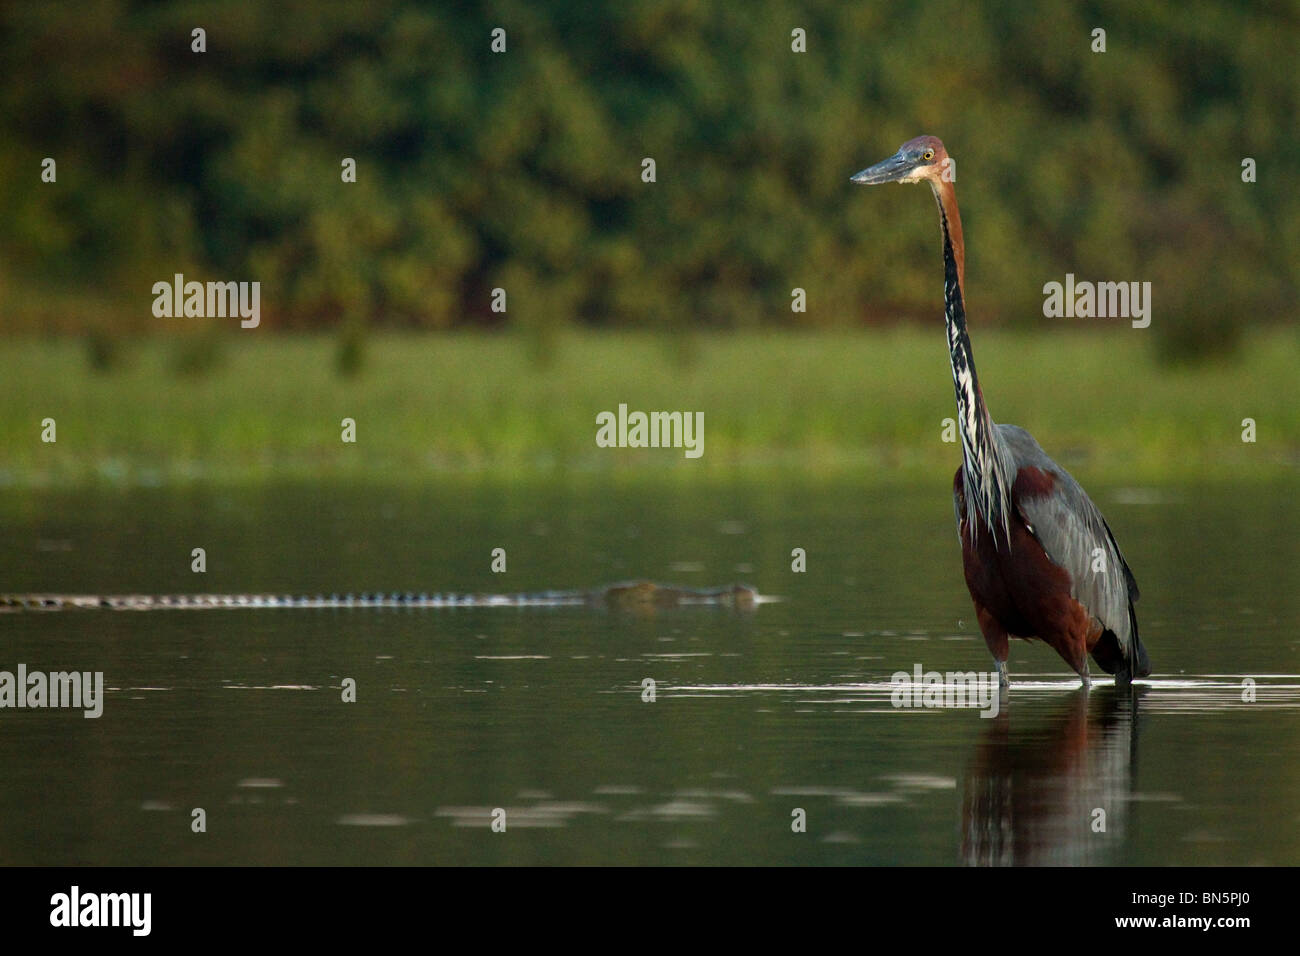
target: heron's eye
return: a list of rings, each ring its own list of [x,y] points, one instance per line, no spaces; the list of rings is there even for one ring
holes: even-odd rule
[[[932,160],[935,154],[933,149],[926,149],[922,155],[922,158],[927,161]]]

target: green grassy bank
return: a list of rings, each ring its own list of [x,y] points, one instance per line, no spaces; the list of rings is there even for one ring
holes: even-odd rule
[[[85,342],[73,339],[5,341],[0,352],[0,484],[12,487],[114,483],[242,482],[283,479],[418,481],[438,473],[492,474],[509,479],[553,473],[608,471],[687,479],[787,467],[827,476],[850,470],[887,479],[957,466],[959,448],[942,440],[943,420],[955,414],[942,327],[831,334],[749,333],[695,337],[683,344],[645,334],[561,333],[547,361],[522,337],[462,334],[377,336],[366,342],[360,373],[342,377],[337,370],[338,343],[331,337],[279,337],[262,331],[232,332],[220,341],[212,367],[201,373],[178,371],[175,340],[122,343],[106,371],[93,370]],[[1043,329],[1019,332],[975,329],[975,348],[984,391],[995,419],[1025,425],[1051,454],[1086,481],[1268,480],[1300,472],[1300,394],[1293,377],[1300,364],[1300,337],[1287,328],[1250,335],[1235,358],[1218,363],[1172,368],[1154,362],[1146,333],[1128,328],[1092,333]],[[602,449],[595,446],[596,415],[623,403],[634,409],[704,412],[704,455],[694,461],[671,449]],[[343,443],[340,422],[355,418],[357,442]],[[40,440],[45,418],[55,419],[57,442]],[[1242,442],[1244,418],[1256,421],[1257,442]]]

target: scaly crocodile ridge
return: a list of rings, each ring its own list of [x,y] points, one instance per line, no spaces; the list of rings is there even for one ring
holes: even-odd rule
[[[370,608],[393,607],[418,608],[533,607],[580,606],[621,610],[648,611],[688,606],[715,606],[747,611],[774,599],[761,596],[755,588],[740,584],[708,590],[657,584],[649,581],[631,581],[591,590],[542,591],[511,594],[462,594],[402,592],[333,593],[328,595],[214,594],[140,595],[0,594],[0,611],[48,611],[86,609],[135,610],[184,610],[250,608]]]

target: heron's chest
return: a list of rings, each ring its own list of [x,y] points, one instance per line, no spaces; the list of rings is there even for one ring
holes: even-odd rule
[[[1040,634],[1050,627],[1061,608],[1073,605],[1069,575],[1049,559],[1042,546],[1018,516],[1010,521],[1010,541],[1003,537],[996,539],[992,529],[976,519],[977,526],[973,530],[969,519],[963,518],[959,523],[965,581],[973,599],[995,616],[1009,633],[1021,636]]]

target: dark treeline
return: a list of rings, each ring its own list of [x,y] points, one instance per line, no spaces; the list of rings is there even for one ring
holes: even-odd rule
[[[7,329],[153,329],[151,284],[180,272],[193,279],[260,280],[266,326],[288,328],[354,323],[420,326],[577,323],[632,326],[842,325],[937,314],[940,281],[934,209],[921,189],[856,190],[847,177],[922,131],[942,137],[955,157],[969,248],[969,311],[979,322],[1041,318],[1044,283],[1065,278],[1153,282],[1156,324],[1206,332],[1289,316],[1297,290],[1300,202],[1291,186],[1300,91],[1294,75],[1300,16],[1241,3],[850,3],[508,0],[476,5],[372,2],[6,4],[0,29],[0,304]],[[40,183],[43,158],[57,160],[57,183]],[[493,288],[507,290],[507,314],[490,311]],[[343,158],[356,159],[357,182],[341,182]],[[807,312],[791,312],[794,288],[807,290]],[[1242,183],[1244,158],[1258,163],[1258,182]],[[193,28],[206,30],[206,53],[191,51]],[[657,182],[642,182],[644,158],[655,160]],[[505,53],[490,50],[496,27],[505,29]],[[794,29],[806,31],[806,53],[792,51]],[[1105,29],[1106,53],[1092,52],[1096,27]]]

